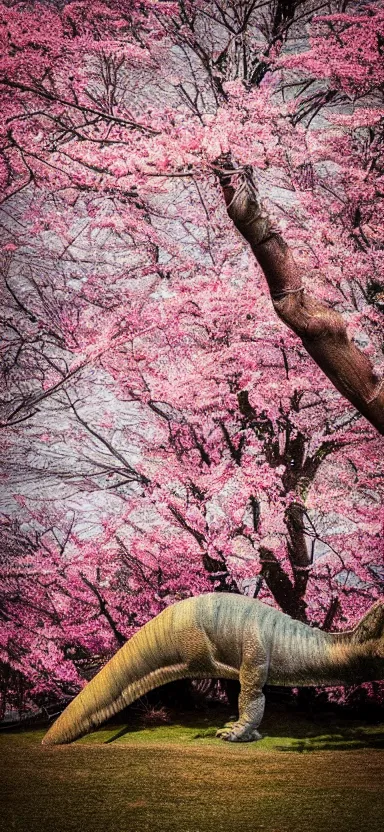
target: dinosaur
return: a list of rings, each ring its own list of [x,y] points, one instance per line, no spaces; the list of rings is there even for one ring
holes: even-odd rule
[[[142,627],[112,658],[72,701],[49,729],[43,740],[44,745],[68,743],[85,734],[150,690],[173,680],[184,678],[227,678],[240,680],[239,718],[218,731],[216,736],[230,742],[245,742],[261,739],[258,729],[263,716],[265,700],[263,689],[264,684],[294,687],[299,686],[328,686],[384,679],[384,604],[377,601],[352,631],[337,633],[328,633],[295,620],[282,612],[258,600],[230,593],[208,593],[180,601],[168,607]]]

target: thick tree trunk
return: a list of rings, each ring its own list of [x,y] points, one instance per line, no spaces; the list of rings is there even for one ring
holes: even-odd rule
[[[285,520],[288,532],[287,543],[288,554],[292,569],[294,581],[293,586],[293,592],[294,600],[297,610],[295,617],[306,622],[306,606],[305,597],[309,575],[309,571],[311,567],[311,561],[305,536],[304,515],[305,517],[305,507],[298,503],[293,502],[288,507],[285,514]]]
[[[248,399],[248,392],[243,390],[238,395],[239,408],[244,418],[243,427],[253,428],[259,438],[263,437],[265,458],[273,468],[284,466],[282,481],[284,493],[294,495],[293,501],[288,504],[285,513],[287,552],[292,572],[290,578],[272,550],[264,546],[259,549],[261,568],[260,573],[276,601],[283,611],[295,618],[307,622],[307,617],[305,595],[312,565],[313,552],[308,547],[307,533],[305,525],[305,496],[323,460],[340,445],[336,440],[325,440],[311,455],[308,441],[303,433],[295,430],[287,413],[284,432],[285,439],[283,449],[274,431],[273,423],[264,415],[257,414]],[[254,532],[258,531],[260,519],[260,505],[253,494],[250,499]],[[324,626],[330,626],[337,611],[333,601],[327,614]]]
[[[294,618],[304,621],[306,620],[305,609],[305,603],[297,597],[294,585],[282,567],[273,551],[265,546],[260,546],[259,552],[261,567],[260,573],[272,595],[282,611]]]
[[[384,384],[375,373],[368,357],[358,349],[348,336],[346,324],[340,314],[306,293],[301,284],[301,276],[289,248],[273,225],[261,202],[250,168],[243,168],[238,171],[232,170],[230,161],[227,157],[218,161],[217,171],[223,190],[228,212],[236,227],[249,244],[266,277],[273,305],[277,314],[300,338],[307,351],[342,395],[384,435]]]
[[[293,575],[293,582],[282,567],[273,551],[262,545],[259,550],[261,569],[260,573],[264,579],[269,589],[282,611],[296,619],[307,622],[305,595],[308,581],[311,562],[305,538],[304,518],[305,508],[297,503],[291,503],[286,512],[285,516],[287,528],[287,549]]]

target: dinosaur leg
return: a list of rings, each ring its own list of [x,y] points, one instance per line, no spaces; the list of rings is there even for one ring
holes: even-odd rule
[[[248,742],[262,738],[257,729],[263,717],[265,702],[265,697],[262,691],[262,687],[266,681],[267,673],[267,669],[265,664],[259,665],[245,661],[241,666],[239,679],[240,677],[241,690],[239,698],[239,717],[237,721],[233,723],[229,723],[222,729],[217,732],[216,736],[224,740],[234,742]]]

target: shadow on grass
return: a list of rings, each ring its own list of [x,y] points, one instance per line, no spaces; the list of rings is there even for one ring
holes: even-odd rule
[[[328,751],[348,751],[384,748],[384,724],[370,723],[356,719],[346,718],[331,712],[317,712],[310,714],[280,703],[267,703],[266,713],[261,726],[262,739],[256,743],[244,744],[249,753],[272,752],[293,752],[304,753]],[[225,744],[216,737],[216,730],[235,717],[226,704],[202,709],[189,710],[178,707],[127,710],[77,742],[85,745],[104,744],[132,744],[144,747],[149,745],[197,747],[202,746],[221,747]],[[42,725],[38,728],[23,726],[2,727],[0,738],[9,735],[18,735],[23,743],[39,744],[48,726]]]
[[[384,749],[384,734],[383,730],[364,732],[364,730],[349,729],[345,729],[341,734],[331,734],[320,736],[309,736],[302,738],[296,740],[292,738],[289,746],[275,744],[276,750],[284,752],[296,752],[303,753],[325,751],[337,751],[363,749]]]
[[[319,714],[314,717],[286,708],[270,707],[261,726],[262,739],[251,746],[260,750],[305,753],[317,751],[338,751],[362,749],[384,749],[384,725],[362,724],[356,720],[341,720],[330,714]],[[216,739],[216,731],[228,721],[231,715],[228,708],[219,707],[208,711],[200,712],[168,712],[168,720],[160,719],[157,723],[155,715],[150,724],[137,716],[124,723],[114,721],[92,735],[93,740],[109,744],[121,741],[172,743],[195,743],[200,740],[204,743],[214,744],[223,742]]]
[[[135,730],[132,726],[124,725],[118,732],[118,733],[113,735],[109,738],[105,740],[104,744],[107,744],[112,743],[116,741]]]

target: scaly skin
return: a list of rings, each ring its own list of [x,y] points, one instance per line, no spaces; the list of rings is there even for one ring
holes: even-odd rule
[[[217,736],[226,741],[247,742],[260,739],[258,728],[263,716],[265,700],[263,688],[266,683],[285,686],[332,685],[384,679],[384,604],[376,603],[353,631],[337,634],[330,634],[308,626],[259,601],[238,595],[223,593],[210,593],[182,601],[167,608],[132,637],[70,704],[52,726],[43,740],[44,745],[69,742],[88,732],[146,692],[167,682],[182,678],[231,678],[240,680],[239,719],[217,732]]]

